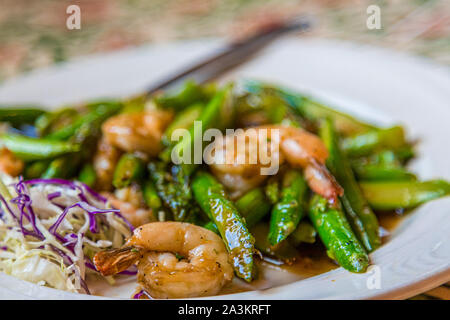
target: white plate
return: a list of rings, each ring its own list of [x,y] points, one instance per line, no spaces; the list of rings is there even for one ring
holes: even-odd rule
[[[277,42],[258,57],[227,78],[247,77],[266,80],[313,93],[337,106],[366,118],[381,122],[400,122],[408,128],[410,136],[421,139],[419,159],[414,165],[421,178],[435,178],[440,177],[450,180],[450,153],[448,140],[450,136],[450,81],[448,70],[424,60],[370,47],[363,47],[352,44],[319,40],[284,39]],[[267,290],[248,292],[218,297],[226,299],[329,299],[407,298],[450,280],[450,198],[430,202],[416,210],[404,220],[394,233],[391,240],[371,255],[372,262],[380,268],[381,288],[372,290],[367,284],[372,273],[357,275],[340,268],[324,274]],[[208,40],[146,47],[83,59],[71,63],[34,72],[3,84],[0,88],[0,103],[13,102],[38,102],[51,106],[94,98],[113,96],[124,96],[144,90],[152,81],[177,69],[186,63],[197,59],[220,43]],[[85,295],[73,294],[37,286],[0,273],[0,298],[38,298],[61,299],[90,298]],[[115,297],[129,297],[130,291],[116,290],[109,294]]]

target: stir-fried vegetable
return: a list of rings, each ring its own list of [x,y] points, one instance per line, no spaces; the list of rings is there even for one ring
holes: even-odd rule
[[[293,170],[288,172],[287,172],[283,178],[283,186],[281,192],[281,198],[279,202],[275,204],[271,214],[270,229],[268,236],[269,241],[271,245],[276,245],[287,238],[296,228],[304,214],[304,201],[307,189],[306,181],[298,171]]]
[[[308,222],[303,220],[289,237],[289,242],[296,246],[300,245],[302,243],[314,243],[316,239],[316,236],[317,232],[313,226]]]
[[[351,225],[358,238],[369,252],[374,250],[381,245],[381,241],[379,233],[379,225],[376,217],[367,203],[354,177],[350,164],[345,155],[340,149],[337,135],[333,128],[332,122],[329,119],[322,122],[320,134],[330,153],[327,161],[327,165],[338,181],[344,189],[344,194],[341,198],[342,203]]]
[[[86,163],[80,171],[78,178],[78,182],[79,181],[89,186],[89,187],[93,187],[95,185],[96,179],[96,174],[92,164],[88,163]]]
[[[245,194],[236,201],[235,204],[239,212],[245,220],[247,227],[250,228],[255,225],[270,212],[271,205],[266,198],[261,188],[255,188]]]
[[[135,155],[129,153],[122,155],[115,169],[114,174],[112,185],[116,188],[124,188],[129,186],[132,182],[136,180],[142,176],[145,169],[141,159]]]
[[[372,130],[359,135],[349,137],[343,140],[342,147],[349,156],[360,156],[369,154],[378,149],[389,148],[395,149],[402,147],[406,144],[404,131],[402,127],[396,126],[391,128]]]
[[[104,120],[118,112],[122,106],[121,102],[116,102],[102,102],[96,103],[90,106],[92,110],[85,115],[78,117],[70,124],[58,130],[53,132],[46,136],[46,138],[56,140],[62,140],[67,139],[73,136],[81,126],[89,124],[96,124],[98,127]]]
[[[6,106],[0,105],[0,122],[8,122],[14,126],[19,126],[25,124],[30,124],[34,122],[37,118],[46,113],[42,109],[31,106]]]
[[[331,207],[327,202],[327,200],[315,194],[312,199],[310,205],[309,214],[310,218],[327,250],[328,255],[346,269],[353,272],[363,272],[367,269],[369,262],[368,257],[363,247],[355,236],[343,212],[338,208]]]
[[[376,210],[384,210],[407,209],[415,207],[431,200],[450,195],[450,185],[447,181],[441,180],[433,180],[424,182],[410,181],[367,182],[361,183],[361,188],[371,207]]]
[[[200,171],[193,180],[192,187],[196,201],[207,215],[216,225],[229,251],[236,274],[241,278],[247,281],[251,281],[255,273],[253,260],[254,246],[254,239],[248,230],[242,217],[233,203],[226,197],[224,189],[211,175]]]
[[[62,155],[79,151],[81,146],[70,142],[62,141],[56,141],[45,139],[32,138],[20,135],[8,133],[0,135],[0,146],[8,149],[14,153],[17,157],[26,161],[39,160],[47,160]]]
[[[176,221],[184,221],[192,214],[194,206],[192,197],[192,193],[189,187],[189,178],[183,171],[180,166],[174,165],[166,172],[167,165],[161,162],[155,163],[151,162],[148,166],[149,172],[157,192],[165,207],[172,213],[173,217]]]

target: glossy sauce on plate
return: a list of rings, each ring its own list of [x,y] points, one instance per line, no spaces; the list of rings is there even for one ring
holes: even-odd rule
[[[321,274],[330,271],[339,267],[332,259],[328,258],[326,251],[318,238],[315,244],[302,244],[298,249],[300,254],[300,258],[290,265],[285,264],[281,265],[278,261],[265,258],[261,261],[258,261],[258,275],[251,283],[247,283],[235,277],[231,284],[223,288],[220,294],[228,294],[256,290],[263,290],[287,284]],[[383,231],[382,236],[383,243],[389,240],[389,235],[398,225],[404,216],[393,212],[377,213],[380,225]]]

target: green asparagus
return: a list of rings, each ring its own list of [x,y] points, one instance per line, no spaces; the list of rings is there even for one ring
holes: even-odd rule
[[[134,181],[138,179],[142,178],[144,171],[144,165],[141,159],[133,154],[127,153],[122,155],[114,171],[113,181],[112,183],[115,188],[123,188],[127,187]]]
[[[316,235],[317,233],[313,226],[308,222],[306,221],[301,221],[298,226],[291,234],[288,239],[291,244],[295,246],[297,246],[301,244],[302,243],[314,243],[316,239]]]
[[[226,196],[223,186],[214,179],[210,174],[203,172],[198,172],[192,183],[192,188],[195,200],[212,221],[216,224],[228,250],[236,273],[239,277],[249,282],[252,280],[254,273],[254,264],[253,260],[254,246],[254,239],[248,230],[242,217],[233,203]]]
[[[360,184],[362,190],[371,207],[376,210],[393,210],[402,208],[407,209],[416,207],[421,204],[442,197],[450,195],[450,183],[443,180],[433,180],[429,181],[421,182],[416,181],[382,182],[365,182]]]
[[[260,188],[256,188],[248,192],[238,199],[235,203],[236,207],[244,219],[248,229],[255,225],[266,215],[270,212],[271,205],[266,198],[262,189]]]
[[[47,136],[50,132],[58,130],[64,127],[73,122],[78,115],[79,111],[74,108],[70,107],[64,107],[64,108],[51,112],[44,113],[35,120],[34,125],[40,137]]]
[[[268,91],[281,97],[295,113],[311,121],[317,121],[323,118],[329,117],[334,121],[339,132],[345,135],[366,132],[377,128],[373,125],[360,121],[349,115],[335,110],[315,101],[310,98],[283,88],[276,87],[262,83],[258,81],[251,80],[244,83],[244,87],[247,91],[260,94],[265,91]]]
[[[150,179],[143,184],[143,193],[144,199],[148,207],[155,211],[161,208],[162,204],[161,200],[158,195],[156,188],[154,184]]]
[[[166,129],[162,138],[162,143],[167,147],[172,145],[171,137],[173,132],[177,129],[189,129],[193,125],[194,121],[198,119],[200,116],[203,108],[203,104],[198,103],[193,105],[178,113],[175,118],[171,123]]]
[[[331,120],[329,119],[322,122],[320,129],[320,135],[326,146],[329,152],[329,156],[327,160],[327,165],[332,173],[343,188],[345,193],[341,198],[342,203],[351,225],[358,238],[369,252],[373,251],[381,245],[381,239],[379,233],[379,225],[376,217],[367,203],[356,181],[349,162],[344,154],[339,147],[338,138],[332,124]]]
[[[98,127],[104,119],[105,120],[116,113],[122,108],[122,104],[119,102],[112,101],[110,102],[102,102],[94,103],[90,106],[92,110],[85,115],[83,115],[74,120],[71,124],[64,127],[58,130],[47,135],[46,138],[56,140],[64,140],[69,138],[73,136],[82,125],[86,125],[92,123],[97,123]]]
[[[177,91],[166,92],[159,96],[155,97],[156,104],[162,108],[174,109],[178,111],[190,106],[195,103],[208,101],[214,93],[215,89],[214,85],[208,85],[203,87],[197,84],[193,81],[187,80],[181,88],[176,90]]]
[[[1,135],[0,136],[0,146],[5,147],[15,154],[19,158],[26,161],[41,160],[49,159],[66,154],[76,152],[80,150],[80,146],[69,142],[61,141],[56,141],[45,139],[32,138],[16,134],[6,133]]]
[[[176,165],[170,166],[162,162],[158,162],[156,163],[152,162],[148,164],[149,172],[158,194],[163,204],[173,215],[176,221],[185,221],[189,216],[189,214],[193,208],[192,195],[189,185],[189,178],[180,167]]]
[[[365,165],[357,164],[353,164],[352,167],[358,180],[367,181],[392,181],[413,180],[417,180],[416,176],[412,173],[401,167],[393,166],[371,165],[369,164]]]
[[[22,124],[30,124],[34,122],[37,118],[45,113],[45,111],[34,107],[28,106],[0,106],[0,122],[8,122],[14,126],[18,126]]]
[[[24,173],[24,177],[27,179],[32,179],[39,178],[44,173],[47,168],[49,164],[49,161],[41,160],[43,161],[36,161],[28,164],[25,168]]]
[[[307,188],[306,182],[301,173],[295,170],[291,170],[286,172],[283,178],[283,184],[281,192],[281,200],[276,204],[272,210],[270,224],[270,230],[268,235],[269,243],[272,245],[276,245],[287,238],[296,228],[304,214],[304,199],[306,194]]]
[[[274,176],[270,177],[265,187],[265,193],[271,204],[275,204],[280,201],[279,200],[280,195],[279,188],[279,182],[278,177]]]
[[[349,157],[368,155],[376,150],[385,149],[395,149],[404,147],[406,145],[405,134],[403,128],[399,126],[384,129],[372,130],[365,133],[345,138],[342,142],[343,149]]]
[[[363,247],[354,234],[344,214],[340,208],[335,208],[331,206],[326,199],[318,195],[314,195],[310,201],[309,216],[321,239],[327,250],[329,257],[337,261],[341,266],[350,271],[360,273],[366,271],[369,263],[369,258]]]
[[[78,180],[83,183],[91,187],[95,186],[96,178],[96,173],[92,164],[90,163],[86,163],[82,168],[78,176]]]
[[[231,124],[234,114],[231,103],[232,93],[232,86],[227,86],[223,89],[219,90],[202,111],[198,120],[203,131],[213,127],[218,128],[225,128]],[[189,135],[179,141],[173,148],[172,159],[176,158],[176,163],[182,163],[183,169],[187,175],[191,175],[197,165],[192,151],[196,143],[202,144],[202,135],[203,133],[198,126],[192,125],[189,131]]]

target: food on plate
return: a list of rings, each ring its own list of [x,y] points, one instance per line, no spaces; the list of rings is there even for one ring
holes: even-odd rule
[[[217,294],[223,286],[233,278],[233,269],[229,261],[228,253],[222,240],[217,234],[204,228],[192,224],[170,221],[172,222],[156,222],[143,225],[135,229],[133,234],[121,248],[98,252],[94,258],[95,265],[101,274],[106,275],[116,274],[127,269],[137,262],[138,270],[138,281],[145,291],[155,298],[170,298],[193,297]]]
[[[116,100],[95,101],[51,111],[35,107],[13,107],[0,110],[0,271],[37,284],[71,292],[88,293],[91,279],[102,279],[112,286],[122,277],[135,277],[138,288],[133,298],[180,298],[216,295],[237,282],[252,283],[261,277],[262,261],[283,266],[292,265],[304,258],[306,250],[325,252],[329,259],[350,272],[364,273],[370,265],[370,254],[386,240],[380,216],[404,214],[424,203],[450,194],[450,184],[443,180],[420,181],[408,168],[409,161],[415,157],[415,143],[409,140],[402,126],[382,127],[358,119],[329,107],[308,96],[261,82],[245,80],[221,86],[214,84],[199,85],[190,80],[177,90]]]

